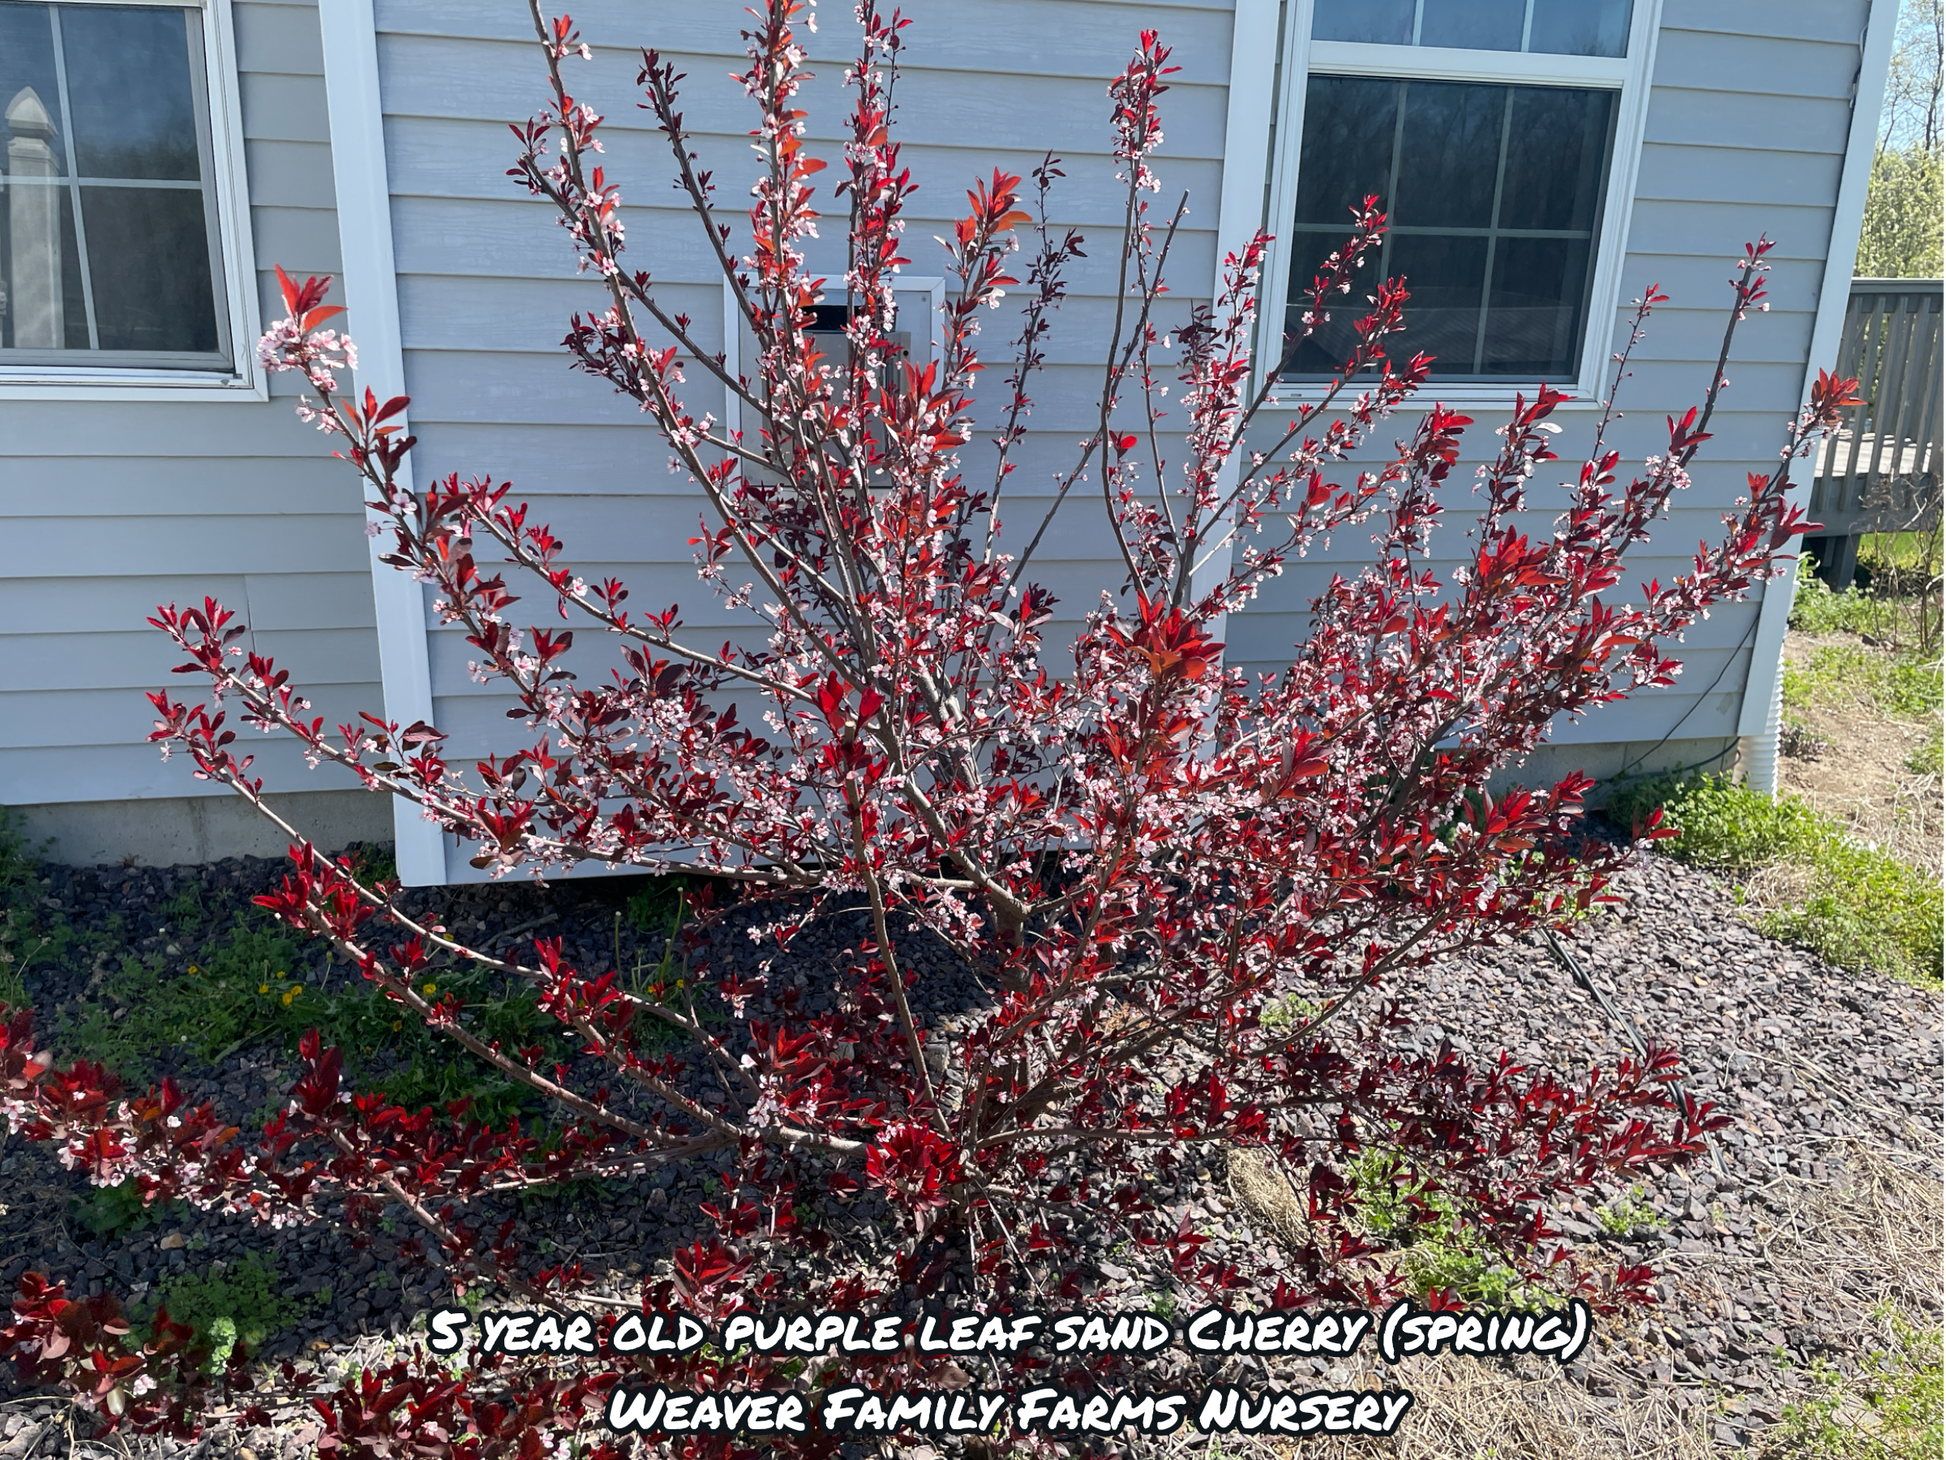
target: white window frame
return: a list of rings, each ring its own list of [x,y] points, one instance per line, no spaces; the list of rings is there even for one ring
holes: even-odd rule
[[[1613,58],[1311,40],[1315,0],[1285,0],[1276,116],[1265,225],[1275,237],[1267,257],[1258,361],[1259,381],[1277,361],[1292,263],[1290,235],[1295,210],[1304,112],[1309,79],[1313,74],[1592,87],[1618,92],[1613,146],[1589,292],[1583,345],[1575,379],[1546,382],[1572,396],[1566,408],[1594,409],[1605,386],[1604,371],[1613,349],[1629,225],[1642,146],[1661,0],[1634,0],[1626,56]],[[1509,376],[1503,380],[1431,381],[1414,409],[1428,408],[1432,395],[1448,405],[1486,408],[1510,406],[1516,392],[1531,396],[1538,381]],[[1272,399],[1281,407],[1321,397],[1325,381],[1279,382]],[[1356,292],[1338,306],[1356,308],[1363,303]]]
[[[262,332],[242,133],[240,91],[230,0],[51,0],[62,5],[112,4],[195,10],[201,14],[212,180],[223,278],[217,285],[219,309],[224,310],[231,358],[229,366],[210,369],[168,369],[92,363],[78,358],[76,364],[0,363],[0,400],[117,400],[268,399],[268,392],[255,358],[256,342]]]

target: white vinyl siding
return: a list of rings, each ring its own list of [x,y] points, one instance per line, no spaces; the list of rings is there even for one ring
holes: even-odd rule
[[[1829,4],[1787,3],[1763,14],[1764,37],[1750,35],[1751,13],[1713,0],[1664,0],[1619,287],[1595,315],[1613,321],[1611,350],[1623,342],[1629,302],[1651,283],[1673,298],[1654,314],[1621,396],[1625,418],[1611,434],[1626,468],[1667,443],[1663,417],[1699,401],[1723,334],[1732,270],[1744,243],[1767,232],[1774,240],[1768,313],[1753,313],[1738,330],[1726,390],[1689,490],[1629,562],[1622,581],[1607,597],[1624,602],[1653,577],[1665,582],[1688,569],[1698,542],[1721,537],[1721,516],[1744,490],[1747,472],[1773,470],[1784,426],[1798,404],[1833,224],[1838,178],[1850,130],[1850,91],[1868,8],[1865,0]],[[1753,600],[1715,611],[1672,651],[1686,665],[1674,687],[1640,692],[1554,734],[1564,746],[1626,742],[1641,751],[1664,735],[1686,742],[1735,736],[1759,603]],[[1343,533],[1328,552],[1296,566],[1230,624],[1231,661],[1258,673],[1273,670],[1303,629],[1305,604],[1336,571],[1369,555],[1369,529]],[[1469,471],[1490,449],[1505,408],[1469,403],[1471,449],[1447,499],[1455,511],[1434,541],[1435,568],[1449,573],[1471,512]],[[1586,408],[1568,408],[1555,417],[1565,428],[1556,448],[1569,458],[1588,441],[1594,420]],[[1545,533],[1561,496],[1543,476],[1530,493],[1529,533]],[[1383,443],[1408,436],[1415,418],[1408,414],[1380,426]]]
[[[288,376],[274,378],[271,398],[131,400],[80,392],[61,400],[0,399],[0,665],[0,804],[29,804],[229,794],[195,779],[181,757],[165,763],[146,739],[154,717],[145,692],[162,687],[193,704],[207,697],[207,685],[169,672],[181,657],[145,621],[159,603],[188,604],[214,594],[252,624],[251,645],[289,665],[321,713],[334,722],[380,703],[370,582],[357,488],[320,434],[294,418]],[[335,273],[339,264],[315,5],[236,0],[233,10],[260,310],[265,319],[283,313],[272,264],[297,275]],[[347,778],[308,771],[291,743],[242,732],[272,790],[314,790],[349,784]]]
[[[751,633],[750,617],[725,610],[697,579],[688,547],[704,505],[694,485],[667,470],[669,449],[630,402],[569,366],[559,344],[571,313],[605,306],[605,294],[583,275],[551,213],[505,176],[517,146],[505,123],[537,108],[547,79],[522,13],[430,0],[379,0],[379,52],[406,372],[420,483],[455,470],[507,477],[563,539],[580,571],[628,581],[635,605],[678,604],[698,635]],[[1110,154],[1106,82],[1123,68],[1145,26],[1159,28],[1183,69],[1163,99],[1167,140],[1158,161],[1164,210],[1187,188],[1192,206],[1169,271],[1182,299],[1207,299],[1214,270],[1230,56],[1230,7],[1123,3],[925,0],[902,8],[913,19],[897,94],[903,159],[922,188],[907,204],[909,275],[941,273],[939,235],[971,183],[995,167],[1026,176],[1050,148],[1065,160],[1052,205],[1056,227],[1081,227],[1092,241],[1059,317],[1002,514],[1009,538],[1023,543],[1050,501],[1052,472],[1072,464],[1077,441],[1092,428],[1102,345],[1111,324],[1121,193]],[[697,226],[671,189],[668,145],[638,106],[639,46],[656,44],[687,74],[682,105],[705,167],[715,168],[726,218],[746,210],[753,106],[726,73],[742,68],[740,4],[715,1],[653,12],[614,2],[576,8],[575,21],[596,59],[568,62],[569,87],[605,115],[603,168],[622,187],[631,267],[652,267],[669,302],[693,316],[706,343],[721,343],[721,277]],[[1061,627],[1070,630],[1119,578],[1120,563],[1102,528],[1099,489],[1091,483],[1074,491],[1031,574],[1059,595]],[[470,681],[462,634],[437,627],[430,633],[435,717],[465,756],[508,741],[504,691]],[[804,93],[814,151],[834,164],[819,180],[824,199],[837,172],[846,95],[837,84],[854,30],[835,11],[808,40],[818,78]],[[982,317],[981,349],[995,383],[1019,322],[1013,300]],[[967,460],[970,479],[990,482],[997,390],[990,384]],[[810,247],[814,268],[840,271],[841,220]],[[721,390],[692,369],[687,399],[718,410]],[[1020,36],[1034,35],[1033,75],[1020,67]],[[536,623],[551,621],[553,607],[527,596]],[[603,641],[586,634],[587,664]]]

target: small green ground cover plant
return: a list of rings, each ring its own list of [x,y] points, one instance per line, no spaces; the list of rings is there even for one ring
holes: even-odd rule
[[[1915,773],[1939,777],[1942,773],[1943,753],[1946,749],[1939,734],[1935,733],[1905,759],[1904,764],[1906,769]]]
[[[1522,1279],[1462,1218],[1451,1198],[1430,1189],[1397,1154],[1369,1148],[1352,1163],[1346,1177],[1357,1194],[1362,1223],[1373,1240],[1399,1251],[1399,1272],[1406,1278],[1410,1291],[1422,1300],[1436,1291],[1469,1306],[1490,1309],[1548,1306],[1560,1296]]]
[[[1805,665],[1786,664],[1783,673],[1783,704],[1786,711],[1807,709],[1818,704],[1851,700],[1888,716],[1911,718],[1939,714],[1942,700],[1940,665],[1910,655],[1881,653],[1863,644],[1841,643],[1816,645]]]
[[[1853,837],[1841,824],[1792,796],[1772,797],[1723,775],[1687,775],[1647,780],[1620,792],[1609,801],[1608,815],[1623,825],[1634,824],[1659,806],[1680,834],[1657,844],[1660,851],[1692,864],[1742,873],[1781,861],[1801,867],[1808,877],[1804,896],[1790,905],[1764,913],[1759,924],[1770,935],[1808,947],[1835,966],[1852,972],[1871,969],[1930,987],[1941,984],[1941,884],[1920,871]]]
[[[1859,543],[1854,583],[1836,593],[1807,570],[1797,576],[1789,623],[1792,629],[1808,634],[1850,633],[1869,637],[1877,645],[1924,662],[1937,660],[1941,651],[1942,589],[1946,587],[1946,536],[1938,525],[1928,530],[1866,535]]]
[[[207,1373],[222,1369],[240,1343],[252,1354],[301,1316],[303,1305],[283,1292],[279,1270],[252,1254],[231,1263],[214,1263],[203,1274],[184,1274],[166,1278],[156,1286],[148,1302],[137,1307],[137,1318],[145,1319],[161,1307],[176,1321],[190,1326],[196,1343],[209,1349],[203,1365]]]
[[[57,1043],[108,1067],[150,1080],[166,1057],[217,1066],[241,1049],[266,1045],[294,1052],[304,1031],[315,1028],[345,1053],[353,1078],[410,1108],[470,1100],[481,1117],[495,1121],[538,1113],[533,1093],[456,1059],[419,1020],[406,1020],[373,990],[332,974],[255,910],[239,913],[176,973],[165,958],[124,955],[82,1012],[57,1026]],[[550,1059],[566,1057],[566,1047],[529,990],[500,987],[488,973],[471,967],[451,967],[424,979],[424,992],[457,996],[475,1032],[510,1049],[543,1046]]]
[[[1936,1460],[1946,1446],[1946,1421],[1942,1417],[1942,1336],[1936,1324],[1918,1324],[1888,1309],[1880,1314],[1891,1335],[1889,1347],[1871,1355],[1858,1375],[1849,1378],[1832,1366],[1821,1364],[1812,1372],[1813,1396],[1787,1409],[1770,1454],[1800,1456],[1813,1460]]]
[[[1612,1238],[1625,1239],[1639,1233],[1647,1233],[1659,1230],[1665,1225],[1661,1216],[1649,1201],[1644,1186],[1636,1184],[1600,1208],[1596,1214],[1601,1230]]]
[[[38,914],[39,889],[37,860],[24,834],[5,808],[0,806],[0,1002],[16,1007],[26,1002],[25,974],[32,965],[61,956],[73,934],[63,925],[49,927]]]
[[[89,1188],[86,1194],[72,1202],[70,1216],[75,1225],[97,1237],[111,1236],[165,1223],[188,1214],[188,1205],[179,1201],[145,1202],[138,1183],[130,1179],[111,1186]]]

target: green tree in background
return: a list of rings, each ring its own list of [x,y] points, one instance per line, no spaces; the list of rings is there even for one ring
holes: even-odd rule
[[[1942,59],[1946,54],[1946,13],[1940,0],[1904,0],[1888,76],[1878,142],[1862,226],[1855,273],[1865,277],[1896,278],[1939,277],[1942,271],[1942,216],[1946,211],[1946,197],[1942,193]]]

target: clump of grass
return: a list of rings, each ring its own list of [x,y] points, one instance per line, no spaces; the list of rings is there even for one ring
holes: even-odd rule
[[[1946,749],[1939,734],[1934,733],[1906,758],[1903,764],[1906,769],[1917,774],[1939,777],[1942,773],[1942,751]]]
[[[1636,824],[1658,805],[1680,835],[1657,843],[1658,850],[1688,863],[1742,872],[1784,862],[1802,870],[1802,896],[1761,916],[1760,925],[1768,934],[1809,947],[1834,966],[1853,972],[1872,969],[1906,981],[1938,986],[1943,958],[1941,883],[1852,835],[1841,824],[1790,795],[1774,798],[1722,776],[1690,776],[1649,780],[1616,794],[1607,813],[1622,825]]]
[[[516,1115],[530,1121],[542,1113],[538,1095],[457,1053],[448,1042],[359,980],[331,982],[327,963],[253,908],[235,915],[226,930],[204,942],[194,961],[172,970],[168,958],[123,955],[79,1018],[64,1018],[55,1037],[60,1048],[99,1062],[132,1082],[151,1081],[163,1067],[189,1061],[218,1066],[243,1047],[271,1045],[294,1051],[304,1032],[316,1028],[325,1044],[345,1050],[348,1070],[363,1090],[378,1089],[409,1110],[471,1100],[473,1115],[498,1124]],[[539,1011],[537,997],[523,986],[500,983],[487,971],[467,967],[436,970],[425,977],[425,993],[457,997],[466,1023],[484,1038],[511,1050],[539,1049],[543,1064],[569,1057],[558,1023]],[[165,906],[173,926],[188,932],[212,922],[187,893]]]
[[[1804,665],[1786,664],[1783,673],[1783,705],[1786,710],[1803,710],[1821,703],[1851,701],[1890,716],[1909,718],[1938,714],[1942,704],[1941,664],[1908,655],[1881,652],[1859,644],[1838,643],[1816,646]]]
[[[1840,593],[1835,593],[1807,570],[1799,570],[1788,625],[1798,631],[1816,634],[1840,632],[1871,633],[1882,611],[1880,605],[1853,584]]]
[[[1799,903],[1764,914],[1761,926],[1773,936],[1811,948],[1835,966],[1853,971],[1871,967],[1903,980],[1938,986],[1942,978],[1941,884],[1912,867],[1847,835],[1839,825],[1820,818],[1823,836],[1806,859],[1813,874],[1807,896]]]
[[[28,1003],[25,975],[31,965],[60,957],[72,941],[72,932],[60,921],[49,922],[40,906],[39,861],[17,821],[8,809],[0,806],[0,1003],[16,1009]]]
[[[1664,811],[1664,825],[1680,828],[1678,837],[1656,843],[1658,850],[1690,864],[1736,871],[1753,870],[1780,858],[1801,854],[1818,842],[1820,817],[1797,797],[1785,796],[1774,800],[1725,776],[1654,777],[1621,790],[1609,800],[1605,814],[1622,826],[1643,825],[1658,806]]]
[[[314,1011],[309,1003],[299,1003],[315,978],[301,959],[295,941],[276,932],[263,918],[240,915],[228,932],[172,977],[164,957],[124,955],[79,1018],[67,1022],[60,1032],[60,1043],[132,1080],[151,1080],[163,1060],[188,1056],[205,1063],[217,1063],[240,1047],[271,1037]],[[171,906],[171,925],[189,932],[201,924],[182,917],[183,909]]]

